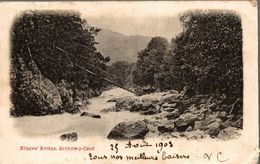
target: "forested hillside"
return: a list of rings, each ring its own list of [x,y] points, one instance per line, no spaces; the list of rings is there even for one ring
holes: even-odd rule
[[[129,36],[106,29],[101,29],[101,30],[97,36],[96,39],[99,44],[96,45],[97,49],[105,56],[109,56],[111,59],[110,64],[111,64],[118,61],[126,61],[130,63],[133,63],[137,61],[137,57],[138,51],[141,51],[147,44],[151,38],[151,37],[142,36],[138,35]]]

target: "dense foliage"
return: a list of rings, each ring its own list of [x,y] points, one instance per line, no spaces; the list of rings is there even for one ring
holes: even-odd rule
[[[185,13],[180,19],[183,23],[184,31],[172,42],[175,44],[175,48],[170,52],[171,60],[173,67],[171,67],[174,76],[178,77],[177,79],[181,81],[176,87],[180,88],[186,85],[190,86],[196,93],[212,93],[217,90],[221,93],[223,93],[232,100],[236,99],[238,97],[242,97],[243,84],[242,57],[242,34],[241,21],[239,17],[233,14],[220,12],[211,13],[203,12],[196,13]]]
[[[160,37],[155,37],[151,39],[152,40],[148,43],[147,47],[138,54],[138,60],[136,64],[136,68],[133,73],[133,83],[140,86],[148,86],[152,88],[154,88],[156,83],[155,77],[159,72],[160,74],[160,67],[163,63],[163,59],[166,54],[168,51],[168,47],[169,45],[167,39]]]
[[[112,81],[114,81],[121,85],[126,86],[131,86],[132,84],[132,71],[134,66],[133,62],[132,64],[130,64],[126,61],[118,61],[114,63],[107,67],[107,71],[109,74],[110,75],[114,75],[110,77],[114,80]]]
[[[18,55],[25,59],[25,62],[29,62],[30,60],[34,60],[43,75],[54,82],[60,81],[64,79],[69,82],[73,82],[78,83],[82,82],[87,83],[92,87],[96,87],[100,86],[102,82],[95,77],[89,77],[90,75],[83,72],[76,67],[73,67],[72,63],[76,63],[81,66],[91,69],[86,63],[89,63],[100,69],[105,69],[105,62],[107,62],[107,58],[104,58],[96,49],[94,45],[96,44],[94,37],[98,33],[99,29],[89,26],[86,21],[81,19],[79,15],[74,13],[54,13],[50,12],[46,13],[36,12],[27,13],[17,20],[13,26],[12,37],[12,41],[13,45],[12,50],[12,57],[16,58]],[[70,54],[67,54],[61,50],[63,50]],[[81,86],[80,84],[75,86]]]
[[[100,29],[92,27],[76,13],[70,12],[57,12],[45,11],[43,12],[27,12],[18,17],[14,23],[11,33],[11,41],[12,45],[11,52],[11,71],[12,94],[12,99],[14,104],[22,104],[21,100],[18,98],[24,91],[33,88],[22,87],[26,80],[30,83],[33,81],[38,81],[44,78],[60,88],[63,88],[67,90],[72,90],[72,96],[74,100],[100,94],[103,86],[103,82],[98,76],[94,76],[83,71],[83,69],[87,69],[96,73],[98,73],[95,69],[106,70],[106,64],[109,60],[109,58],[104,58],[101,53],[97,52],[95,45],[95,37]],[[37,77],[43,77],[39,79],[35,78],[23,77],[25,70],[30,72],[32,75],[39,74]],[[35,90],[41,90],[43,86],[39,87]],[[30,99],[30,94],[26,96]]]
[[[242,30],[240,17],[233,13],[221,11],[194,11],[182,14],[180,20],[183,25],[183,30],[179,35],[172,39],[169,50],[167,51],[165,43],[157,43],[162,45],[160,46],[156,45],[155,49],[149,44],[146,49],[139,54],[139,59],[137,63],[137,69],[134,75],[135,83],[141,86],[147,84],[153,85],[162,90],[174,89],[180,91],[184,89],[188,90],[189,96],[201,94],[219,94],[226,104],[236,104],[236,112],[242,112],[243,81],[242,56]],[[154,54],[159,54],[155,60],[154,58]],[[138,76],[139,71],[142,76]]]

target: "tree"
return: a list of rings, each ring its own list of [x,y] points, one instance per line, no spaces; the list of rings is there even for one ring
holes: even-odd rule
[[[107,71],[109,74],[114,75],[113,81],[114,80],[120,84],[123,85],[131,85],[131,81],[127,81],[129,80],[129,76],[131,76],[131,71],[133,67],[133,64],[130,64],[126,61],[118,61],[114,63],[110,66],[108,66]]]
[[[169,45],[167,39],[160,37],[155,37],[151,39],[152,40],[148,43],[147,47],[138,54],[138,60],[136,64],[136,68],[133,73],[133,83],[140,86],[146,86],[155,87],[156,83],[155,78],[156,74],[160,73],[160,67],[163,61],[165,54],[167,54]]]
[[[100,89],[103,84],[101,80],[98,77],[88,74],[81,69],[79,69],[76,65],[92,71],[96,71],[90,64],[95,66],[95,67],[103,70],[107,69],[105,63],[108,62],[108,58],[104,58],[101,53],[97,52],[95,45],[95,36],[98,33],[99,29],[89,26],[85,20],[81,19],[79,13],[69,12],[57,12],[45,11],[43,12],[27,12],[20,16],[15,22],[12,29],[12,57],[14,61],[18,56],[22,57],[27,64],[32,60],[34,61],[42,74],[55,83],[59,83],[61,80],[65,80],[70,83],[71,83],[74,89],[74,96],[76,93],[75,89],[86,90],[90,88],[95,89]]]
[[[237,99],[242,100],[243,92],[242,46],[242,35],[241,20],[239,16],[231,12],[217,11],[214,12],[200,11],[194,12],[187,12],[180,17],[180,20],[183,24],[183,32],[173,39],[170,52],[166,69],[168,69],[168,76],[172,77],[174,83],[171,84],[171,88],[177,89],[179,90],[185,86],[188,86],[193,89],[194,94],[211,94],[217,92],[223,94],[227,97],[226,102],[227,103],[235,102]],[[237,110],[242,112],[241,108]]]
[[[76,102],[79,100],[83,100],[100,94],[103,87],[103,82],[99,76],[101,76],[97,70],[105,70],[109,58],[105,58],[95,49],[95,37],[99,30],[87,24],[85,20],[81,18],[78,13],[70,12],[55,12],[49,11],[39,12],[41,11],[33,12],[29,11],[24,13],[17,18],[14,23],[11,32],[11,79],[12,91],[11,98],[14,105],[14,113],[29,115],[39,115],[59,113],[63,111],[72,112],[77,111]],[[85,70],[91,71],[97,74],[97,77],[84,71]]]

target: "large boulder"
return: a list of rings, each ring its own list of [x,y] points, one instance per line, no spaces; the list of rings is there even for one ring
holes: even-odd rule
[[[173,119],[175,119],[179,117],[180,115],[179,109],[174,109],[173,111],[168,113],[165,117],[170,120]]]
[[[143,139],[144,137],[149,131],[148,127],[144,121],[139,121],[135,122],[131,121],[129,122],[122,122],[115,126],[110,132],[107,137],[109,139],[123,140],[138,139]]]
[[[195,121],[199,118],[196,117],[198,116],[191,113],[185,113],[187,114],[182,114],[175,122],[175,126],[177,127],[178,131],[185,131],[189,126],[193,126]]]
[[[151,115],[155,114],[160,113],[160,106],[156,104],[154,104],[150,102],[149,103],[145,103],[143,104],[141,114],[146,115]]]
[[[142,109],[143,103],[144,102],[139,101],[135,101],[137,102],[134,102],[130,109],[130,112],[138,112]]]
[[[198,130],[196,129],[201,130],[203,131],[206,130],[208,125],[208,121],[204,120],[200,120],[202,121],[195,121],[194,124],[194,130]]]
[[[143,102],[141,109],[143,111],[145,111],[149,109],[154,107],[154,103],[150,102],[152,101],[148,101],[144,103]]]
[[[23,115],[43,115],[61,113],[61,106],[62,104],[61,97],[57,88],[50,80],[42,76],[33,60],[26,66],[21,57],[20,59],[21,68],[19,76],[19,82],[15,79],[11,79],[18,83],[13,89],[12,100],[15,107],[15,113],[19,113]]]
[[[220,131],[220,124],[218,122],[214,122],[210,124],[207,126],[207,128],[206,133],[213,137],[217,136]]]
[[[151,115],[156,114],[160,112],[160,106],[151,101],[143,102],[139,100],[135,101],[130,107],[130,112],[139,112],[144,115]]]
[[[126,97],[123,97],[116,100],[116,108],[130,110],[131,106],[137,101],[138,101],[138,98],[134,96],[130,96]]]
[[[159,132],[163,133],[168,132],[174,132],[175,131],[174,127],[175,128],[174,124],[170,122],[166,123],[168,124],[158,126],[157,128]]]

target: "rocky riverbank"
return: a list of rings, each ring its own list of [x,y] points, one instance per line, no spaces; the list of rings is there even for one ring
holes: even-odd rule
[[[63,140],[74,141],[81,138],[94,136],[111,139],[120,140],[126,140],[152,138],[162,138],[160,139],[175,138],[200,139],[207,137],[216,138],[224,140],[235,138],[239,135],[242,129],[242,115],[240,118],[231,113],[219,110],[222,106],[218,100],[209,95],[205,95],[195,96],[191,98],[185,98],[182,93],[174,91],[155,93],[139,96],[135,96],[131,93],[119,88],[113,88],[110,90],[103,92],[100,96],[89,99],[89,105],[80,107],[80,113],[72,114],[66,113],[54,115],[36,116],[15,117],[15,126],[23,135],[30,136],[50,136],[54,138],[60,138]]]
[[[233,114],[232,111],[234,107],[227,107],[218,96],[218,98],[213,95],[197,95],[189,98],[185,97],[183,93],[179,93],[173,90],[172,91],[148,94],[139,97],[135,96],[122,97],[117,99],[110,99],[109,102],[113,101],[117,103],[115,106],[108,109],[103,109],[103,111],[110,112],[114,112],[127,111],[140,113],[140,115],[152,116],[145,119],[134,122],[132,121],[126,122],[122,122],[115,126],[108,135],[107,138],[112,139],[142,139],[146,137],[153,137],[160,136],[164,138],[179,138],[183,137],[189,139],[200,139],[210,137],[225,140],[236,138],[240,134],[242,127],[242,116]]]

